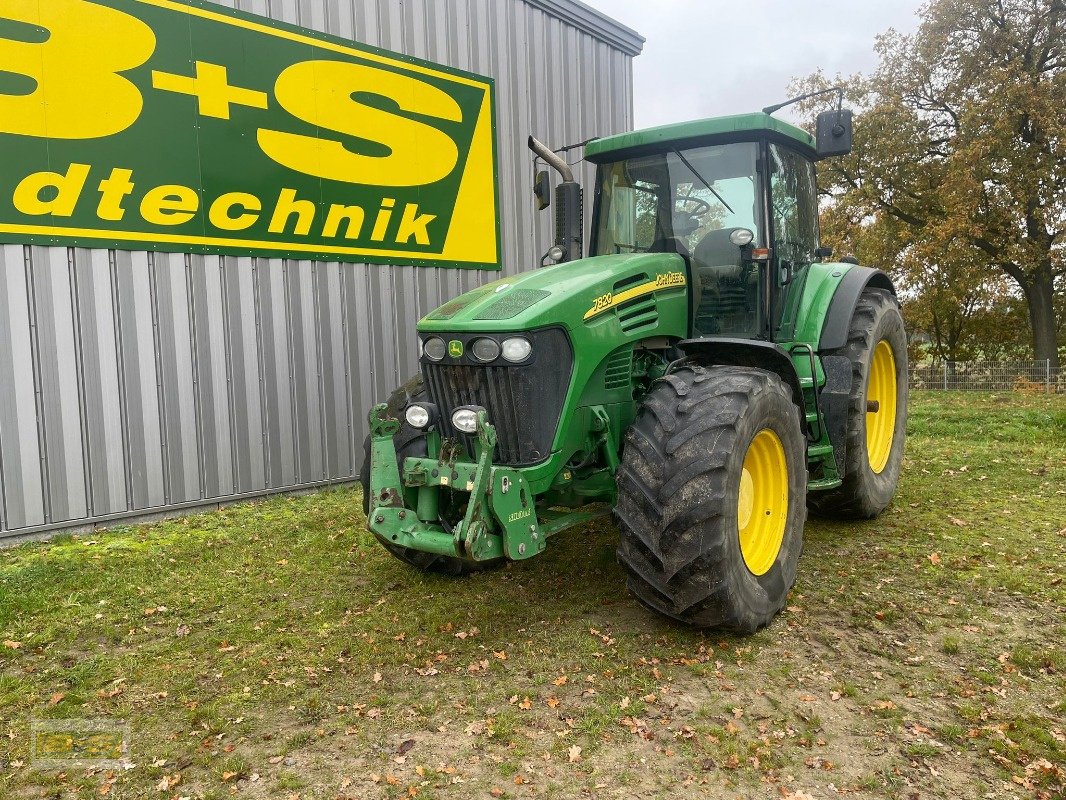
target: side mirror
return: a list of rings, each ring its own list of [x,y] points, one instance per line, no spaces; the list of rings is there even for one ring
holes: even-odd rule
[[[816,259],[820,260],[832,257],[833,253],[833,247],[821,246],[816,249],[814,255]]]
[[[536,173],[534,181],[533,191],[538,205],[537,210],[541,211],[549,207],[551,203],[551,195],[549,175],[545,169]]]
[[[852,149],[853,127],[853,111],[846,109],[821,112],[817,117],[816,130],[816,150],[820,160],[828,157],[849,154]]]

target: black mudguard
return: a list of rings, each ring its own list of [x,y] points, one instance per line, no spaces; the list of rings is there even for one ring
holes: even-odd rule
[[[845,471],[846,444],[850,394],[852,389],[853,371],[850,359],[833,354],[846,345],[854,313],[860,297],[865,290],[870,287],[887,290],[895,297],[896,292],[891,280],[883,271],[868,267],[856,266],[851,268],[841,281],[831,301],[821,333],[818,350],[827,380],[818,397],[819,408],[832,445],[838,471],[842,476]]]

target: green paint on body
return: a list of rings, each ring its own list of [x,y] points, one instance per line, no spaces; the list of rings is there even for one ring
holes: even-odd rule
[[[769,132],[776,133],[810,149],[813,156],[814,138],[801,129],[761,112],[698,120],[672,124],[623,133],[590,141],[585,148],[585,158],[595,163],[610,162],[626,156],[630,150],[661,150],[669,146],[688,146],[694,141],[731,136],[738,136],[746,140],[752,138],[754,134]]]

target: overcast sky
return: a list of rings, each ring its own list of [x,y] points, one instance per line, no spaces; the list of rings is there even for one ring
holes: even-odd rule
[[[890,28],[909,33],[916,28],[919,0],[816,0],[812,3],[783,0],[753,0],[725,2],[710,0],[584,0],[588,4],[641,33],[647,40],[643,54],[635,59],[635,115],[637,128],[718,115],[749,112],[785,99],[789,81],[821,69],[829,75],[869,72],[877,65],[873,47],[876,35]]]

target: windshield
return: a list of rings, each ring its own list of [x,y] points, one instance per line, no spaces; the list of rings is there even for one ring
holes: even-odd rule
[[[737,227],[750,229],[760,243],[759,206],[755,180],[757,149],[756,143],[736,143],[679,150],[633,158],[600,166],[597,177],[600,210],[593,255],[634,252],[679,252],[687,256],[701,250],[707,252],[732,247],[730,261],[736,247],[729,244],[728,233]]]

